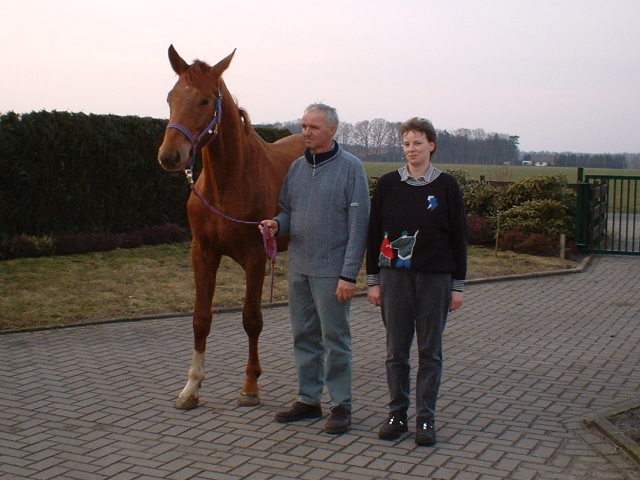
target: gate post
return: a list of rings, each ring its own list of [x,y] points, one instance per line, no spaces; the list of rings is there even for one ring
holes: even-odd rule
[[[577,200],[575,233],[576,243],[580,250],[584,253],[588,253],[589,209],[589,202],[590,186],[588,182],[584,182],[584,168],[578,168]]]

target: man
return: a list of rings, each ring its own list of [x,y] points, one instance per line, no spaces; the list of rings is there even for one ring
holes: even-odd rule
[[[299,384],[298,399],[291,408],[276,414],[276,421],[284,423],[322,417],[321,401],[323,386],[327,386],[331,402],[331,414],[324,429],[328,433],[337,434],[346,432],[351,424],[352,358],[350,324],[350,306],[356,290],[356,280],[364,258],[370,202],[367,176],[359,159],[342,149],[334,139],[339,120],[335,109],[323,104],[311,104],[305,111],[301,123],[307,148],[305,155],[292,163],[279,198],[280,213],[273,219],[263,220],[261,228],[269,227],[271,234],[290,235],[289,301],[294,347],[294,356]]]

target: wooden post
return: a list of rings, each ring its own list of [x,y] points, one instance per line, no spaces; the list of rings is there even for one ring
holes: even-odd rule
[[[494,255],[498,257],[498,246],[499,242],[500,226],[500,211],[498,211],[497,216],[497,221],[495,237],[495,248]]]
[[[566,240],[566,236],[565,234],[561,234],[560,237],[560,251],[559,258],[562,260],[566,259],[565,258],[565,250]]]

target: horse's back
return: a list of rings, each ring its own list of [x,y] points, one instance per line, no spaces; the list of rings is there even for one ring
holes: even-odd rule
[[[294,144],[300,147],[305,147],[305,142],[303,138],[302,134],[293,134],[288,136],[281,138],[272,143],[272,145],[289,145]]]
[[[288,163],[289,165],[294,160],[302,156],[304,153],[306,146],[305,142],[301,134],[295,134],[280,139],[272,143],[267,144],[272,156]]]

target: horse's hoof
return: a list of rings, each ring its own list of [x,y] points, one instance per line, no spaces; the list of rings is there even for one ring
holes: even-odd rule
[[[185,398],[178,398],[174,405],[175,409],[187,410],[195,409],[198,405],[199,401],[198,397],[192,396]]]
[[[238,405],[241,406],[256,406],[260,405],[260,399],[259,395],[250,395],[242,393],[241,393],[238,399]]]

